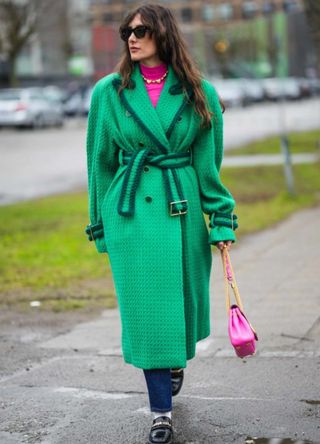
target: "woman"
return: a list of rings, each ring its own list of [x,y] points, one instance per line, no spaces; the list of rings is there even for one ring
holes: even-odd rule
[[[189,55],[173,14],[164,6],[147,4],[136,9],[127,16],[120,27],[120,36],[124,42],[124,52],[118,67],[118,71],[103,78],[95,85],[89,116],[87,140],[89,201],[90,222],[86,231],[90,240],[94,240],[98,251],[109,255],[122,323],[122,348],[124,361],[144,370],[148,390],[150,407],[154,415],[148,443],[171,443],[173,434],[171,418],[172,398],[181,389],[187,360],[194,358],[196,342],[210,335],[209,302],[209,282],[211,266],[211,243],[222,249],[235,241],[236,217],[233,213],[234,200],[218,176],[223,154],[222,113],[218,96],[213,86],[202,78]],[[207,228],[203,212],[210,216],[210,234]]]

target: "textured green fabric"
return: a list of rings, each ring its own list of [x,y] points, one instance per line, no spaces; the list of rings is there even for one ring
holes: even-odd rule
[[[210,335],[209,296],[209,282],[211,267],[211,250],[209,242],[215,243],[221,240],[235,240],[233,229],[223,226],[212,226],[209,234],[203,211],[210,216],[216,212],[232,215],[234,207],[234,200],[219,178],[219,171],[223,155],[223,123],[221,109],[215,89],[209,82],[203,80],[203,88],[214,115],[211,129],[200,129],[200,118],[185,99],[185,95],[171,67],[157,105],[153,107],[140,74],[139,66],[135,65],[131,85],[118,96],[119,74],[111,74],[100,80],[95,86],[89,115],[87,141],[89,208],[91,224],[103,223],[104,237],[95,240],[98,252],[108,252],[120,311],[122,326],[122,346],[124,361],[142,369],[186,367],[187,359],[194,358],[196,342]],[[128,164],[119,164],[119,153],[121,149],[131,154],[146,149],[154,154],[182,153],[191,150],[192,163],[176,169],[167,170],[176,184],[180,183],[188,206],[188,214],[170,217],[167,196],[163,180],[163,170],[145,159],[143,168],[134,195],[134,214],[123,216],[117,211]]]
[[[126,164],[128,165],[122,187],[118,208],[118,213],[127,216],[134,216],[134,210],[135,196],[143,171],[142,169],[144,164],[153,165],[162,169],[164,186],[167,194],[168,203],[171,213],[181,213],[187,211],[187,201],[184,199],[182,185],[180,180],[173,170],[189,165],[191,161],[191,151],[178,153],[158,154],[153,155],[149,153],[149,149],[144,149],[133,153],[127,153],[123,154],[124,150],[120,150],[120,164]]]

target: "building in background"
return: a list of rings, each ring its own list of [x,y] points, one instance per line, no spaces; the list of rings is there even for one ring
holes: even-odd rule
[[[90,4],[90,0],[68,0],[68,9],[67,14],[68,18],[69,30],[70,52],[68,62],[69,73],[75,76],[85,77],[88,78],[92,76],[93,72],[93,68],[91,52],[92,47],[91,36],[90,13],[89,8]]]
[[[227,77],[305,76],[316,66],[315,55],[303,7],[303,0],[193,0],[161,1],[173,10],[181,25],[185,37],[202,71],[208,75],[220,75]],[[95,77],[97,79],[114,70],[122,45],[118,35],[119,23],[128,10],[140,4],[142,2],[111,0],[91,0],[92,42],[92,49]]]
[[[89,0],[45,0],[40,2],[41,8],[37,8],[36,28],[29,40],[23,47],[18,56],[15,64],[16,68],[16,74],[20,84],[26,84],[43,82],[44,83],[52,82],[57,83],[67,81],[71,78],[80,79],[92,79],[93,69],[91,51],[91,32],[90,23]],[[35,0],[11,0],[18,7],[23,7],[27,3]],[[6,61],[2,60],[1,68],[4,73],[6,69]]]
[[[177,17],[189,46],[202,71],[209,76],[238,77],[306,76],[317,74],[320,78],[320,72],[316,73],[316,53],[312,43],[307,23],[302,0],[167,0],[159,3],[170,6]],[[44,0],[40,0],[40,5],[48,4],[39,14],[36,31],[20,53],[16,61],[17,75],[21,83],[63,83],[74,79],[84,83],[90,80],[96,80],[115,70],[123,44],[118,35],[119,24],[128,10],[140,4],[142,1],[121,0]],[[0,54],[0,80],[5,79],[6,61]],[[18,5],[38,0],[10,0]]]

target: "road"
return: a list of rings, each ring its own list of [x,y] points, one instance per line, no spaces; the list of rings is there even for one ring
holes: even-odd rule
[[[1,158],[0,171],[0,205],[41,196],[86,187],[85,135],[86,129],[86,119],[76,119],[68,121],[62,130],[48,129],[36,131],[28,130],[23,131],[7,130],[0,131],[0,154]],[[225,148],[235,147],[247,142],[258,139],[265,136],[280,133],[283,126],[288,130],[301,131],[320,127],[320,98],[315,99],[288,103],[285,106],[273,103],[262,104],[240,109],[230,109],[225,112],[224,123],[224,130]]]
[[[213,254],[211,289],[211,314],[212,328],[210,337],[198,343],[196,358],[188,362],[183,389],[173,402],[173,420],[175,431],[175,444],[307,443],[320,444],[320,293],[319,288],[320,236],[319,225],[320,207],[298,213],[274,227],[244,239],[230,251],[246,313],[258,332],[259,338],[256,356],[242,360],[236,357],[228,339],[221,263],[217,249]],[[145,384],[141,370],[123,362],[120,345],[121,335],[118,309],[105,311],[95,319],[76,321],[77,313],[51,314],[36,311],[31,314],[0,313],[0,353],[1,357],[0,400],[0,444],[36,443],[45,444],[144,444],[151,424]]]

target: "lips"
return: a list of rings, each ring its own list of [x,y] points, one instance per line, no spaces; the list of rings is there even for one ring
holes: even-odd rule
[[[136,47],[130,47],[130,51],[136,51],[140,49]]]

